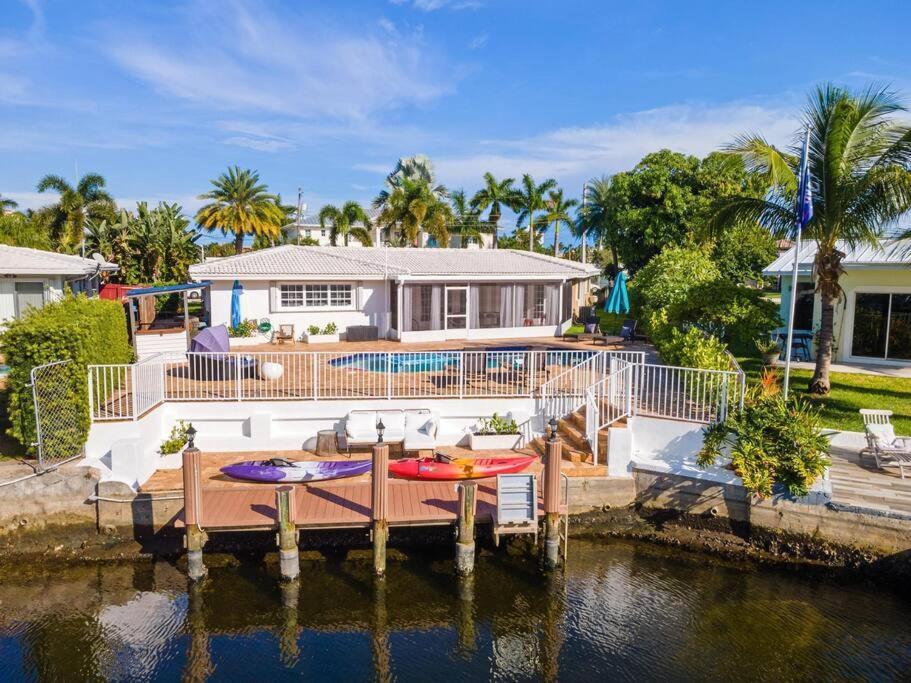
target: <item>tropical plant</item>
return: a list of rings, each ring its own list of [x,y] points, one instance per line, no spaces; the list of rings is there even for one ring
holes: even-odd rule
[[[535,214],[545,208],[545,193],[556,188],[557,182],[553,179],[548,179],[539,184],[535,184],[534,180],[530,174],[524,174],[519,187],[516,191],[515,202],[517,212],[517,227],[525,222],[529,231],[528,251],[535,251],[536,232],[538,232]]]
[[[373,202],[374,208],[382,208],[394,189],[401,187],[406,180],[414,183],[427,185],[431,192],[436,198],[441,200],[447,197],[449,191],[441,184],[437,184],[432,162],[429,158],[423,155],[417,155],[410,157],[403,157],[399,159],[394,169],[386,178],[385,185]]]
[[[1,215],[9,211],[13,211],[18,208],[18,203],[14,200],[7,198],[2,197],[2,194],[0,194],[0,215]]]
[[[236,326],[229,326],[228,331],[230,337],[241,338],[251,337],[255,336],[258,330],[258,322],[254,319],[244,319]]]
[[[617,273],[620,269],[618,250],[620,227],[616,202],[616,195],[612,191],[612,178],[608,176],[603,176],[590,180],[584,187],[584,201],[578,213],[573,232],[583,240],[594,236],[599,242],[606,243],[611,255],[612,275]]]
[[[395,228],[399,228],[399,243],[404,246],[416,244],[422,231],[426,231],[442,248],[449,245],[449,227],[452,223],[452,211],[448,203],[437,197],[432,188],[424,180],[414,181],[405,178],[384,200],[377,222],[392,234]]]
[[[480,212],[489,209],[486,223],[493,236],[493,244],[495,249],[498,245],[498,223],[501,216],[503,207],[515,209],[518,201],[517,190],[513,187],[514,179],[509,177],[499,181],[489,171],[483,175],[484,186],[476,192],[471,201],[471,206]]]
[[[172,428],[169,437],[162,442],[159,448],[160,454],[165,455],[174,454],[182,451],[184,447],[188,442],[187,430],[189,426],[187,421],[179,420]]]
[[[821,316],[815,370],[808,389],[814,394],[827,394],[830,388],[829,374],[833,350],[835,305],[843,294],[840,284],[844,246],[875,245],[887,225],[911,209],[911,174],[907,167],[911,159],[911,127],[894,116],[905,109],[893,94],[885,89],[872,88],[857,94],[832,85],[819,86],[811,97],[804,113],[805,128],[810,132],[808,158],[814,208],[812,219],[804,230],[804,237],[816,243],[814,271],[821,302]],[[764,178],[773,189],[764,197],[728,197],[717,202],[711,227],[716,233],[747,222],[758,222],[778,236],[788,235],[794,227],[798,168],[803,134],[802,129],[796,136],[789,152],[781,151],[760,136],[743,136],[730,145],[728,152],[741,158],[749,170]]]
[[[0,213],[0,243],[15,246],[47,250],[51,248],[50,240],[45,225],[41,222],[18,212],[13,212],[5,214]]]
[[[114,220],[115,202],[105,189],[106,181],[100,174],[88,173],[80,178],[75,187],[60,176],[50,174],[43,177],[37,186],[38,192],[54,191],[60,195],[57,202],[38,211],[47,222],[51,239],[63,251],[74,251],[84,240],[84,228],[87,220]]]
[[[495,413],[489,418],[483,418],[476,434],[483,436],[496,435],[509,435],[520,434],[516,420],[506,417],[502,417]]]
[[[338,329],[337,323],[332,322],[328,322],[324,327],[321,332],[321,334],[326,335],[333,335],[337,333]]]
[[[683,331],[679,328],[671,328],[669,334],[661,338],[657,346],[662,359],[666,363],[672,366],[696,368],[715,370],[727,370],[731,365],[725,344],[715,336],[705,333],[699,329],[692,326]]]
[[[724,421],[705,428],[703,447],[697,458],[700,466],[709,467],[728,455],[735,472],[742,478],[744,487],[762,497],[771,497],[777,484],[793,496],[805,496],[814,482],[821,476],[830,464],[828,439],[820,433],[822,427],[818,410],[793,394],[787,399],[767,382],[749,389],[743,409],[736,411]]]
[[[349,236],[355,237],[363,246],[372,246],[372,238],[369,230],[371,223],[366,211],[357,202],[347,201],[340,208],[332,205],[326,205],[320,211],[318,216],[321,229],[325,229],[328,223],[330,227],[330,241],[332,245],[336,246],[339,235],[343,236],[345,246],[349,245]]]
[[[550,191],[544,203],[545,213],[537,219],[542,230],[552,224],[554,228],[554,239],[553,256],[560,256],[560,228],[564,226],[571,228],[575,222],[571,210],[579,204],[577,199],[565,199],[562,188]]]
[[[268,193],[266,184],[261,183],[257,172],[235,166],[211,182],[213,189],[198,198],[211,201],[199,209],[196,215],[196,222],[203,228],[210,230],[219,229],[226,235],[230,233],[234,235],[235,254],[242,254],[244,238],[250,234],[278,238],[285,214],[279,205],[277,196]]]
[[[489,223],[480,220],[480,210],[472,206],[466,195],[464,190],[460,189],[451,192],[450,199],[452,214],[452,224],[451,231],[460,235],[460,246],[463,248],[467,247],[470,240],[480,240],[482,234],[490,231]]]

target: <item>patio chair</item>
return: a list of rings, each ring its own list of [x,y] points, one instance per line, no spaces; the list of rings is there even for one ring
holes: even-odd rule
[[[625,319],[622,325],[619,334],[623,341],[630,342],[634,341],[637,325],[637,321],[634,319]]]
[[[885,467],[898,467],[901,478],[906,479],[905,468],[911,473],[911,437],[896,437],[892,423],[870,423],[865,426],[865,432],[869,451],[873,456],[877,466],[881,469]]]
[[[865,430],[868,424],[891,424],[890,420],[894,411],[882,409],[859,409],[862,418]],[[869,445],[862,449],[860,455],[872,455],[872,451]]]
[[[281,344],[287,341],[294,341],[294,326],[291,324],[280,324],[276,330],[273,330],[271,342]]]

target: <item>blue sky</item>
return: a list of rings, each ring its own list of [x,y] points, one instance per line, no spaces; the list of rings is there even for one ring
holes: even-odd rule
[[[576,197],[585,179],[630,167],[644,154],[663,147],[703,155],[739,133],[757,131],[778,142],[788,142],[807,91],[826,79],[854,87],[888,82],[911,98],[911,60],[906,49],[911,6],[894,2],[656,2],[465,0],[400,0],[392,2],[122,2],[3,0],[0,27],[0,193],[33,208],[47,202],[34,188],[43,173],[102,172],[117,200],[128,207],[138,200],[179,202],[190,212],[200,205],[196,197],[229,163],[256,168],[271,188],[293,203],[300,185],[311,210],[328,201],[371,200],[398,157],[422,152],[433,158],[441,181],[451,188],[476,189],[484,170],[499,176],[555,177]]]

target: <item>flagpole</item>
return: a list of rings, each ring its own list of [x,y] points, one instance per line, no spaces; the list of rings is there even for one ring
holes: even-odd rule
[[[799,170],[800,177],[798,181],[798,194],[795,213],[795,233],[794,258],[792,274],[787,333],[785,369],[783,383],[783,396],[786,400],[788,396],[791,364],[793,352],[793,346],[794,320],[796,305],[798,275],[801,243],[802,225],[804,210],[804,194],[810,189],[803,186],[810,181],[803,176],[808,175],[806,167],[809,162],[808,158],[809,136],[809,126],[807,126],[803,154]]]

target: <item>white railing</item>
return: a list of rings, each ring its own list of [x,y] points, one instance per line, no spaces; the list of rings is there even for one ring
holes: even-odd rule
[[[329,400],[348,399],[523,397],[534,396],[551,377],[563,375],[568,368],[596,356],[598,352],[570,350],[516,350],[395,352],[256,352],[159,354],[132,365],[89,367],[92,420],[134,419],[163,401]]]
[[[633,372],[634,390],[634,413],[694,422],[710,423],[724,420],[731,411],[742,404],[745,387],[744,373],[731,370],[712,370],[648,364],[642,364]]]
[[[621,419],[632,415],[633,401],[633,372],[638,365],[626,361],[614,359],[612,363],[612,370],[609,375],[586,389],[585,396],[585,433],[593,458],[593,464],[597,466],[599,457],[599,435],[600,431]]]

